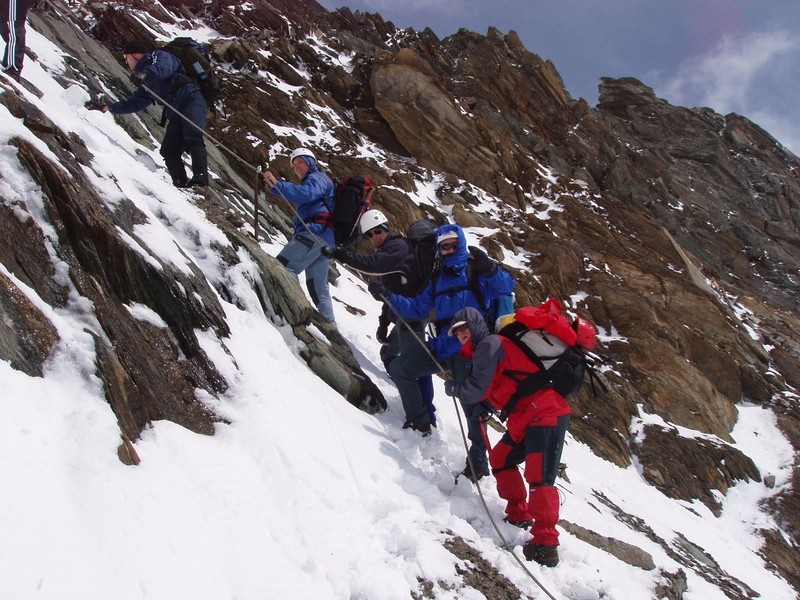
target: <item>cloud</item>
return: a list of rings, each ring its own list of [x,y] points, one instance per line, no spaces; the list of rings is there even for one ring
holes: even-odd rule
[[[654,87],[658,94],[672,103],[687,106],[707,106],[722,114],[734,112],[753,120],[795,152],[800,151],[800,117],[797,99],[800,94],[800,36],[795,33],[781,30],[769,32],[755,32],[740,39],[724,37],[714,49],[704,55],[692,57],[682,62],[673,76]]]

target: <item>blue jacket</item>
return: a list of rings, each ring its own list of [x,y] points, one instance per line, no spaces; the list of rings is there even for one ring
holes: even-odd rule
[[[326,174],[319,171],[315,160],[303,155],[303,159],[309,166],[309,171],[299,184],[278,180],[271,192],[275,195],[281,196],[294,205],[297,214],[292,218],[296,234],[309,230],[316,236],[320,238],[328,245],[334,245],[334,231],[331,225],[335,209],[334,190],[333,182]]]
[[[441,259],[441,269],[438,277],[434,277],[422,293],[414,298],[392,294],[388,298],[392,305],[403,318],[409,320],[421,320],[429,317],[437,326],[437,335],[428,341],[438,360],[445,360],[460,352],[460,343],[456,337],[447,335],[452,317],[460,310],[468,306],[478,309],[482,315],[487,316],[489,301],[512,292],[515,286],[514,278],[505,269],[499,268],[489,275],[482,274],[478,275],[478,286],[484,298],[485,306],[481,306],[469,284],[467,269],[470,257],[463,231],[459,225],[447,224],[438,228],[437,235],[450,231],[456,231],[458,238],[458,246],[456,252]]]
[[[205,103],[198,85],[190,80],[186,83],[180,84],[188,77],[180,60],[168,51],[160,50],[155,50],[143,55],[134,68],[134,72],[143,74],[143,85],[139,86],[129,98],[108,105],[111,114],[125,114],[136,113],[153,104],[161,104],[144,86],[179,110],[189,97],[195,94]],[[168,120],[174,116],[174,112],[167,107],[165,116]]]

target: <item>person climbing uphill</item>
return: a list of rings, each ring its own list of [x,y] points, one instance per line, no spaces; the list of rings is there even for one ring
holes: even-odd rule
[[[377,277],[379,282],[391,293],[410,295],[415,293],[430,275],[417,272],[413,244],[406,238],[392,231],[386,216],[380,210],[370,209],[363,214],[359,221],[361,235],[369,239],[375,250],[372,254],[363,254],[328,246],[323,248],[322,253],[352,267],[362,274]],[[403,324],[397,323],[397,318],[390,306],[383,304],[375,339],[381,344],[380,356],[388,374],[392,362],[400,353],[402,348],[418,343],[424,336],[427,319],[408,321]],[[431,374],[418,378],[417,383],[426,406],[430,422],[434,427],[436,422],[435,407],[433,403],[434,389]]]
[[[530,529],[533,538],[523,546],[523,556],[544,566],[553,567],[558,564],[559,533],[556,528],[559,517],[559,496],[555,483],[571,413],[567,399],[543,380],[520,394],[521,385],[527,377],[540,372],[540,367],[513,341],[502,334],[487,334],[484,319],[476,309],[469,307],[456,312],[449,331],[462,344],[461,357],[472,362],[472,371],[464,381],[451,384],[452,392],[465,403],[481,406],[485,412],[487,403],[495,410],[504,410],[507,415],[507,431],[489,453],[489,461],[499,494],[507,502],[505,521],[521,528]],[[556,300],[550,299],[539,306],[522,308],[527,323],[546,323],[579,339],[583,332],[574,332]],[[517,466],[524,462],[524,480]]]
[[[470,253],[462,227],[455,224],[446,224],[437,229],[437,243],[440,267],[424,290],[416,298],[390,293],[381,284],[370,284],[370,291],[376,299],[386,298],[393,308],[404,320],[425,320],[433,311],[436,318],[434,325],[437,333],[427,341],[433,357],[418,343],[401,350],[400,355],[391,363],[390,374],[400,393],[408,426],[426,436],[431,434],[431,424],[416,382],[418,378],[439,372],[442,366],[452,373],[456,381],[461,381],[468,375],[469,369],[467,362],[458,356],[460,346],[457,340],[447,334],[452,316],[467,305],[487,313],[490,300],[513,292],[515,282],[511,275],[483,252]],[[469,274],[470,268],[476,274],[478,293],[471,284]],[[476,444],[478,436],[470,435]]]
[[[296,276],[305,271],[307,288],[313,302],[322,316],[330,323],[336,323],[328,282],[329,258],[321,253],[323,246],[330,246],[334,244],[333,214],[335,206],[333,181],[319,169],[314,155],[308,148],[298,148],[290,154],[291,166],[301,183],[297,184],[278,179],[269,169],[263,175],[264,181],[273,194],[284,198],[293,206],[295,213],[293,220],[294,234],[287,244],[277,256],[278,261]]]

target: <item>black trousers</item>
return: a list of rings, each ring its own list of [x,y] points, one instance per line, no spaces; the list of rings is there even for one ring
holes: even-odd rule
[[[173,115],[168,121],[160,151],[174,184],[179,187],[186,185],[188,180],[182,159],[182,154],[187,151],[191,157],[192,169],[192,184],[208,185],[207,153],[204,141],[203,131],[206,125],[208,107],[202,95],[198,91],[189,95],[177,109],[192,123],[189,123],[178,115]]]
[[[25,51],[26,29],[26,18],[28,12],[36,0],[0,0],[0,35],[6,44],[3,60],[3,70],[14,70],[19,73],[22,69]]]

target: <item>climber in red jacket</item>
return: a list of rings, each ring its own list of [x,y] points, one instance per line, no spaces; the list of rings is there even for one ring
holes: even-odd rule
[[[507,501],[505,522],[523,528],[531,527],[532,538],[523,548],[524,557],[551,568],[558,564],[558,543],[559,495],[555,483],[571,411],[565,398],[551,387],[545,387],[523,396],[517,394],[519,383],[525,376],[540,371],[539,367],[510,339],[498,334],[488,334],[487,326],[481,314],[471,307],[456,312],[449,331],[462,343],[461,355],[473,364],[472,373],[463,383],[453,385],[453,393],[465,403],[488,402],[494,409],[508,412],[507,431],[489,453],[489,462],[496,480],[499,495]],[[561,313],[561,304],[552,299],[537,307],[526,307],[522,309],[528,317],[553,322],[572,331],[569,321]],[[517,466],[524,462],[524,480]]]

